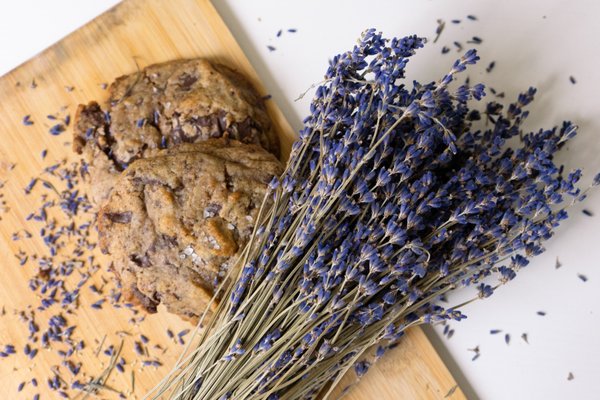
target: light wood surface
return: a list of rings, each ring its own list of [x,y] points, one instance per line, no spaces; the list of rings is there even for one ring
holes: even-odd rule
[[[66,106],[65,114],[73,114],[77,104],[107,97],[100,84],[149,64],[178,58],[203,56],[234,67],[243,72],[264,92],[252,67],[209,1],[203,0],[127,0],[0,79],[0,182],[5,182],[0,201],[0,305],[6,312],[0,319],[0,351],[5,344],[14,344],[18,353],[0,361],[0,398],[31,398],[39,392],[42,399],[59,397],[45,385],[53,365],[60,365],[61,359],[55,351],[65,346],[52,345],[50,349],[40,349],[37,357],[31,362],[22,352],[28,336],[27,325],[19,320],[19,312],[39,304],[39,295],[28,288],[28,281],[37,271],[36,263],[30,259],[22,268],[13,254],[21,250],[42,255],[48,253],[37,233],[41,224],[24,220],[40,203],[40,188],[36,188],[31,195],[25,196],[23,190],[32,177],[39,176],[44,167],[62,159],[77,160],[70,150],[71,130],[57,136],[50,135],[47,129],[55,123],[45,118]],[[161,310],[138,324],[129,323],[133,312],[125,308],[116,309],[106,302],[101,311],[92,309],[89,304],[100,299],[85,285],[79,297],[80,307],[69,315],[56,306],[36,313],[36,320],[42,330],[46,329],[48,317],[62,312],[71,324],[77,325],[73,338],[86,340],[86,348],[76,357],[82,362],[85,375],[77,377],[84,382],[91,376],[97,376],[107,365],[109,358],[101,352],[96,356],[98,345],[106,335],[103,349],[110,344],[117,346],[123,337],[123,355],[127,362],[124,374],[113,370],[107,384],[133,399],[140,398],[168,372],[183,347],[167,337],[167,328],[176,333],[192,326]],[[390,352],[347,395],[348,400],[375,399],[382,400],[443,398],[457,385],[421,330],[416,329],[409,332],[399,347]],[[294,135],[281,113],[271,101],[269,111],[282,138],[284,154],[288,151]],[[90,279],[99,287],[104,285],[104,298],[114,284],[107,268],[109,261],[94,251],[101,269]],[[149,338],[149,357],[138,357],[133,351],[133,344],[141,332]],[[25,228],[32,232],[34,238],[12,241],[13,233]],[[29,382],[21,393],[16,393],[19,383],[37,376],[40,385],[35,389]],[[141,359],[160,358],[163,367],[142,367]],[[117,398],[115,394],[105,390],[90,398]],[[61,375],[69,385],[75,379],[61,366]],[[24,126],[21,119],[29,113],[35,125]],[[457,388],[448,398],[457,399],[465,398]],[[40,154],[43,149],[48,149],[48,157],[42,161]],[[132,391],[131,370],[135,373],[135,390]],[[78,279],[71,277],[69,287],[73,288]],[[154,348],[155,343],[163,347],[164,352]],[[38,85],[31,89],[32,79]],[[116,331],[127,332],[118,337]],[[67,390],[69,394],[76,395],[76,391]],[[350,376],[345,383],[353,382]]]

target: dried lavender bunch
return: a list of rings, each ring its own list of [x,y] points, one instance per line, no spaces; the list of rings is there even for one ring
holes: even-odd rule
[[[409,326],[466,318],[458,308],[444,308],[436,303],[440,296],[460,286],[474,286],[480,298],[487,297],[500,285],[512,280],[518,270],[528,264],[528,258],[543,252],[542,244],[567,215],[565,208],[586,195],[576,185],[582,175],[578,169],[567,174],[553,162],[554,155],[577,131],[570,121],[548,130],[526,133],[520,128],[528,113],[523,108],[534,99],[535,89],[530,89],[507,108],[492,101],[482,113],[468,106],[484,97],[484,85],[456,85],[456,75],[478,60],[475,50],[467,51],[439,82],[407,85],[403,78],[408,59],[425,43],[424,39],[414,36],[388,40],[374,30],[366,31],[352,51],[333,57],[323,83],[318,89],[284,175],[269,185],[274,207],[262,210],[251,241],[240,260],[242,269],[193,349],[189,349],[173,372],[153,392],[155,399],[167,393],[176,399],[310,399],[328,395],[345,372],[354,367],[359,377],[366,372],[368,350],[378,344],[375,356],[380,357],[387,347],[397,342]],[[483,280],[494,273],[499,280],[492,286]]]

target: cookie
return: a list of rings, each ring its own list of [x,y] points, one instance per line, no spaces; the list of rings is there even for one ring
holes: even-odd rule
[[[149,66],[135,73],[118,78],[109,88],[109,99],[104,110],[97,102],[79,106],[76,113],[73,147],[89,164],[90,179],[93,186],[91,196],[94,203],[101,204],[107,197],[119,173],[124,170],[135,160],[151,156],[161,149],[171,148],[184,143],[195,143],[211,138],[225,137],[259,145],[277,156],[279,155],[279,143],[261,98],[248,82],[238,73],[225,66],[201,59],[173,61]]]
[[[216,288],[227,272],[236,262],[250,236],[270,179],[283,171],[277,158],[257,145],[251,145],[225,139],[210,139],[204,142],[183,145],[176,149],[164,150],[153,156],[132,162],[116,183],[107,201],[97,214],[101,249],[112,256],[114,271],[121,282],[124,295],[129,300],[141,305],[150,312],[155,312],[158,304],[164,304],[169,311],[195,322],[205,309]]]

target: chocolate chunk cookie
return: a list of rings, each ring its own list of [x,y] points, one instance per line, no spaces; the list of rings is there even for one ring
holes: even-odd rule
[[[138,72],[118,78],[110,87],[108,102],[104,110],[97,102],[80,105],[76,113],[73,148],[77,153],[82,154],[88,163],[93,186],[92,199],[96,204],[101,204],[107,197],[119,173],[127,168],[132,161],[150,156],[162,149],[174,147],[182,143],[195,143],[209,138],[226,137],[246,143],[254,143],[279,156],[279,144],[261,98],[251,86],[241,75],[227,67],[201,59],[189,59],[151,65]]]
[[[101,249],[112,255],[114,271],[121,281],[125,296],[153,313],[160,302],[170,311],[195,322],[203,312],[219,282],[238,258],[251,233],[269,181],[282,172],[281,164],[274,156],[258,146],[222,139],[210,139],[204,142],[183,145],[171,150],[165,150],[151,157],[134,161],[119,178],[106,203],[99,211],[98,222]]]

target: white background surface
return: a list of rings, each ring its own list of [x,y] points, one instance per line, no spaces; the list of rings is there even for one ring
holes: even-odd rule
[[[567,165],[585,167],[589,179],[600,167],[600,2],[593,0],[506,0],[502,1],[448,0],[359,1],[337,0],[270,1],[214,0],[215,5],[277,102],[295,128],[299,128],[308,108],[310,93],[301,101],[293,100],[322,77],[328,58],[351,47],[363,28],[376,27],[390,36],[416,33],[433,39],[437,18],[446,20],[446,28],[437,44],[430,43],[409,65],[409,76],[432,81],[447,70],[458,53],[454,50],[442,57],[440,49],[456,40],[464,43],[475,34],[485,41],[479,47],[483,62],[469,73],[473,81],[482,81],[506,93],[508,100],[531,84],[540,90],[529,123],[529,128],[549,127],[569,117],[581,126],[580,135],[560,157]],[[594,193],[584,206],[597,215],[590,218],[581,214],[581,205],[571,211],[572,217],[548,244],[546,253],[536,259],[509,285],[500,289],[492,298],[469,305],[464,310],[470,318],[451,327],[456,331],[452,339],[440,338],[441,328],[430,334],[446,361],[470,398],[494,399],[599,399],[600,392],[600,195]],[[73,0],[1,0],[0,5],[0,74],[11,69],[114,4],[116,0],[77,1]],[[481,357],[471,362],[473,353],[466,349],[480,346]],[[484,73],[485,67],[492,59],[498,65],[491,74]],[[466,14],[476,15],[479,21],[466,21]],[[452,300],[457,301],[473,293],[457,294]],[[510,346],[504,343],[504,333],[511,334]],[[502,334],[490,335],[489,329],[503,329]],[[584,284],[576,274],[585,274],[589,280]],[[520,338],[522,333],[528,333],[529,345]],[[570,74],[578,80],[575,86],[568,81]],[[458,26],[449,22],[454,18],[463,20]],[[555,270],[556,256],[563,266]],[[280,28],[285,31],[279,39],[275,35]],[[536,311],[546,311],[546,317],[537,316]],[[299,29],[295,34],[285,32],[289,28]],[[570,371],[575,379],[566,380]],[[267,45],[277,47],[270,53]]]

